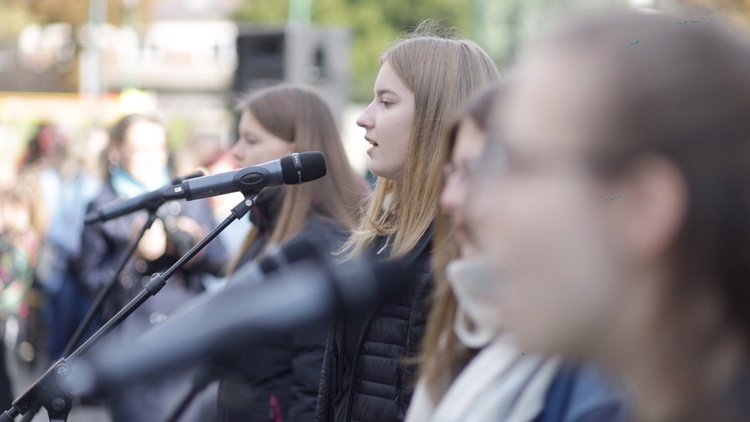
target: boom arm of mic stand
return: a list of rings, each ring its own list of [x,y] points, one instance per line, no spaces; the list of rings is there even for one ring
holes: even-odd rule
[[[127,263],[134,253],[137,246],[145,233],[152,225],[156,218],[156,212],[164,203],[150,204],[146,209],[148,212],[148,218],[146,223],[132,243],[128,247],[117,268],[110,276],[99,292],[84,318],[77,328],[73,335],[69,340],[61,355],[62,357],[66,357],[78,343],[96,315],[102,308],[105,300],[111,293],[117,281],[117,279]],[[183,177],[179,177],[172,180],[171,184],[177,184],[181,183],[185,180],[201,176],[203,171]]]
[[[51,421],[65,421],[72,405],[72,396],[61,387],[63,381],[70,373],[72,369],[68,364],[66,360],[73,360],[86,354],[118,325],[131,314],[150,297],[156,294],[165,285],[167,280],[207,245],[212,240],[235,220],[243,217],[252,207],[257,192],[243,192],[245,198],[231,210],[231,214],[166,271],[162,274],[157,273],[152,276],[150,281],[139,294],[126,305],[67,358],[61,358],[56,362],[23,393],[13,401],[11,408],[0,414],[0,422],[11,422],[18,415],[27,413],[40,403],[47,411]]]

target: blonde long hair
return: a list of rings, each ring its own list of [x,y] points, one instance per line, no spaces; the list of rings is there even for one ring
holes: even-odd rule
[[[389,63],[398,75],[415,96],[415,113],[402,183],[378,177],[373,194],[360,223],[342,250],[344,259],[360,256],[373,245],[378,236],[391,237],[391,257],[404,256],[413,248],[432,223],[436,215],[436,204],[440,189],[441,172],[445,146],[441,143],[451,118],[473,93],[499,78],[498,70],[487,53],[472,41],[425,34],[419,30],[411,36],[396,43],[381,56],[379,64]]]
[[[304,226],[312,212],[339,221],[350,229],[354,227],[360,213],[360,205],[367,191],[365,179],[353,170],[345,153],[335,121],[330,109],[321,97],[310,88],[291,84],[283,84],[262,89],[254,92],[242,100],[238,108],[251,113],[265,129],[274,135],[293,144],[295,152],[320,151],[325,155],[327,166],[327,175],[321,179],[299,185],[283,186],[282,202],[278,220],[272,232],[267,246],[284,242],[299,232]],[[237,257],[230,265],[230,270],[236,266],[237,261],[247,250],[259,233],[254,227],[248,234]]]
[[[436,288],[425,332],[420,359],[421,367],[421,376],[428,387],[428,392],[433,400],[438,401],[445,392],[444,379],[453,380],[466,364],[476,353],[460,344],[453,328],[457,310],[457,299],[445,274],[445,269],[449,262],[459,257],[454,235],[454,225],[450,217],[439,206],[439,214],[436,218],[434,249],[433,269],[436,281]],[[478,93],[464,109],[458,114],[449,128],[443,141],[444,147],[443,163],[450,162],[456,142],[456,136],[460,126],[467,121],[473,121],[481,131],[487,131],[492,114],[504,91],[502,83],[496,83]],[[440,185],[442,190],[446,181],[442,178]]]

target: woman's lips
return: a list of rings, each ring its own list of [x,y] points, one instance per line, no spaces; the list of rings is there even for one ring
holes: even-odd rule
[[[372,150],[378,146],[378,143],[367,137],[365,137],[366,141],[371,145],[371,147],[367,149],[367,153],[369,154]]]

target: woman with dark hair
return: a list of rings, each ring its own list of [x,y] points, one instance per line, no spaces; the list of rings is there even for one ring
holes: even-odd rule
[[[750,421],[750,180],[750,58],[746,41],[729,33],[719,20],[702,17],[611,12],[566,22],[522,54],[506,97],[494,114],[498,122],[470,191],[468,204],[470,232],[497,275],[504,321],[525,350],[559,353],[571,358],[606,362],[632,391],[638,421]]]
[[[288,242],[303,238],[312,240],[324,251],[332,252],[340,247],[354,226],[359,209],[368,189],[363,177],[351,168],[344,150],[333,115],[319,94],[308,88],[295,85],[279,85],[255,91],[240,103],[239,139],[231,151],[241,166],[250,166],[281,158],[296,152],[319,151],[325,155],[327,172],[324,178],[303,184],[266,188],[258,196],[249,216],[253,226],[234,262],[233,268],[252,265],[274,248],[283,248]],[[326,325],[280,333],[244,344],[218,362],[225,370],[219,388],[219,412],[222,421],[308,421],[313,419],[325,343]]]
[[[153,274],[165,271],[213,228],[214,223],[208,203],[204,201],[170,201],[158,209],[157,218],[138,244],[135,253],[120,274],[103,307],[102,317],[107,320],[113,316],[140,292]],[[108,177],[101,191],[89,205],[91,211],[117,199],[129,199],[164,186],[170,182],[168,163],[167,135],[165,127],[156,117],[133,113],[122,118],[110,129],[110,147],[106,153],[110,163]],[[154,325],[168,318],[173,311],[204,290],[201,281],[202,274],[223,275],[228,257],[220,242],[211,242],[170,279],[158,293],[139,307],[120,324],[110,337],[112,341],[131,342]],[[81,277],[92,299],[97,296],[123,257],[126,249],[146,222],[146,214],[144,210],[100,223],[86,225],[83,231],[81,249]],[[111,411],[115,421],[160,420],[166,416],[180,396],[178,389],[185,381],[180,375],[154,382],[130,386],[114,391],[111,397]]]

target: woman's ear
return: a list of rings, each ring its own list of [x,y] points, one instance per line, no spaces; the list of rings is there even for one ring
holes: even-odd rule
[[[625,203],[627,207],[624,214],[625,234],[631,257],[644,260],[654,260],[668,253],[671,246],[678,236],[686,218],[688,197],[687,184],[681,170],[671,161],[656,154],[638,159],[632,166],[625,177],[628,185],[628,199]]]

